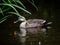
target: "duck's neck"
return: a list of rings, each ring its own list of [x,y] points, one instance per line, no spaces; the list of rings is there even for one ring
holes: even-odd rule
[[[24,21],[26,22],[22,22],[20,25],[20,28],[25,28],[26,27],[26,23],[28,22]]]

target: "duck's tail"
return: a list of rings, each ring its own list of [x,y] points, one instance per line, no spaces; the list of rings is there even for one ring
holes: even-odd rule
[[[46,29],[52,28],[51,27],[52,22],[45,21],[47,22],[43,23],[43,26],[42,27]]]

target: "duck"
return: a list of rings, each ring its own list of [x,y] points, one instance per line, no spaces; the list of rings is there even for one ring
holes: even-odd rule
[[[49,25],[53,22],[47,22],[46,20],[42,19],[30,19],[26,20],[23,16],[23,18],[17,18],[19,19],[13,22],[16,23],[20,21],[23,23],[20,23],[19,27],[20,29],[20,34],[18,34],[22,37],[25,37],[27,35],[27,31],[31,33],[33,33],[37,32],[38,34],[39,31],[35,29],[40,29],[40,32],[42,28],[46,28],[49,26],[47,25]],[[46,30],[46,29],[42,31],[45,32],[46,32]]]

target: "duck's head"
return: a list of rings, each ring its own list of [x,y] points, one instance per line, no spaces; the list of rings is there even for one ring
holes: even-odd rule
[[[14,21],[14,23],[16,23],[20,21],[22,22],[26,21],[25,17],[18,17],[18,20]]]

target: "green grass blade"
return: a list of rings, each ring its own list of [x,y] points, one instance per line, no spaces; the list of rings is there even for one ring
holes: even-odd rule
[[[6,8],[8,9],[4,9],[3,12],[5,12],[11,9],[12,8]]]
[[[0,7],[0,12],[4,17],[3,11]]]
[[[15,0],[11,0],[17,5],[18,5]]]
[[[19,0],[15,0],[15,2],[19,3],[22,7],[26,9],[26,8],[23,3]]]
[[[34,0],[31,1],[34,3]]]
[[[20,18],[24,18],[25,20],[25,17],[18,14],[14,12],[7,12],[11,14],[18,15],[19,17]]]
[[[15,12],[19,14],[17,10],[16,11],[15,7],[10,4],[5,3],[1,3],[0,5],[3,5],[11,7]]]
[[[4,0],[1,0],[5,3],[8,3]]]
[[[32,14],[30,12],[21,7],[17,5],[13,4],[1,3],[0,5],[11,6],[9,7],[13,8],[15,12],[19,14],[17,10],[15,8],[16,7],[22,10],[29,14]],[[14,6],[15,6],[15,7],[14,7]]]
[[[1,19],[0,18],[0,23],[4,22],[6,20],[8,20],[6,19],[10,16],[8,15],[6,16]]]
[[[7,13],[16,15],[20,17],[23,17],[21,15],[15,12],[7,12]]]
[[[11,5],[11,1],[9,0],[8,0],[8,4],[9,2]]]
[[[29,14],[32,14],[30,12],[21,7],[17,5],[11,4],[14,6],[20,9]]]
[[[38,12],[38,9],[36,5],[32,2],[30,0],[26,0],[33,5]]]

